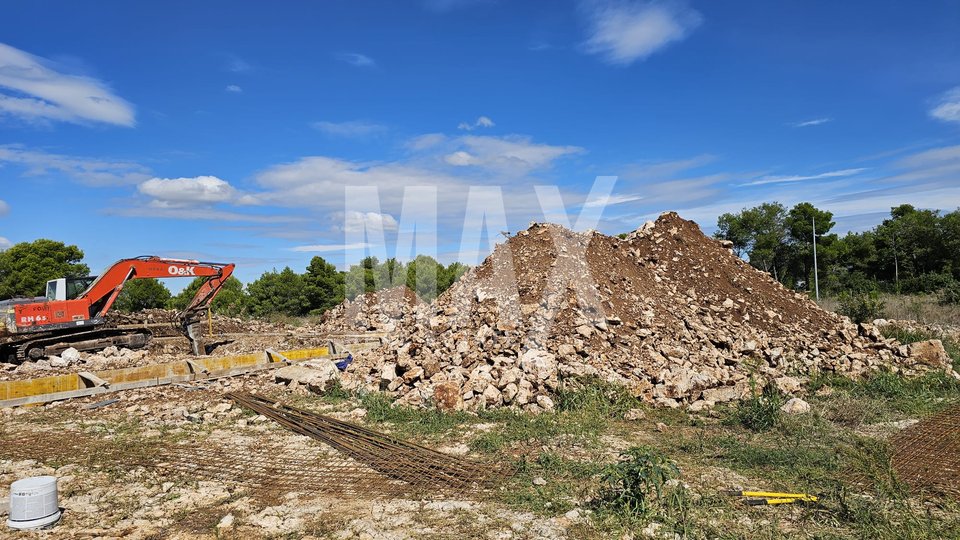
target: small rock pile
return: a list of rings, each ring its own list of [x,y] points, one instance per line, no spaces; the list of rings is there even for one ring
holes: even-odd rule
[[[553,409],[556,390],[564,378],[590,376],[625,385],[637,396],[657,406],[701,408],[742,398],[750,392],[751,379],[774,382],[787,392],[800,393],[808,377],[819,372],[833,372],[855,377],[884,368],[907,374],[938,368],[953,373],[945,354],[931,342],[922,354],[883,337],[874,325],[858,324],[821,309],[804,295],[794,293],[734,255],[727,244],[704,235],[696,224],[669,212],[621,239],[594,232],[576,233],[554,224],[535,224],[510,239],[431,304],[413,303],[406,305],[390,341],[378,349],[360,354],[348,371],[349,384],[393,392],[405,404],[469,410],[505,406],[534,411]]]
[[[392,332],[398,331],[408,319],[407,315],[421,306],[427,305],[412,290],[405,286],[398,286],[392,288],[366,293],[357,297],[353,300],[346,300],[339,305],[325,312],[321,321],[320,332],[330,334],[373,331]]]

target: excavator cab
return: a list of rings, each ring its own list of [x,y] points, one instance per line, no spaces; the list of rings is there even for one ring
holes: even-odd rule
[[[63,278],[47,281],[46,298],[49,301],[56,301],[73,300],[81,296],[97,278],[97,276],[89,276],[80,278]]]

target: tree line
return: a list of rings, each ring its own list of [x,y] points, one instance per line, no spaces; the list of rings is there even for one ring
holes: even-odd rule
[[[432,257],[421,255],[408,263],[392,258],[382,261],[375,257],[367,257],[343,272],[319,256],[313,258],[302,274],[288,267],[268,271],[246,286],[235,277],[229,278],[212,304],[214,312],[231,316],[251,315],[259,317],[277,314],[296,316],[321,314],[347,298],[352,299],[361,294],[404,284],[426,301],[430,301],[447,289],[468,270],[467,266],[457,262],[445,266]],[[44,296],[47,280],[88,276],[91,270],[82,261],[85,254],[79,247],[48,239],[40,239],[33,242],[19,243],[0,253],[0,299]],[[206,278],[196,278],[178,294],[172,294],[163,283],[155,279],[138,279],[127,282],[115,303],[114,309],[130,312],[156,308],[184,309]]]
[[[960,209],[947,213],[936,210],[918,209],[907,203],[890,209],[890,216],[871,229],[841,236],[831,231],[835,225],[833,214],[805,202],[788,209],[780,203],[770,202],[735,213],[727,213],[719,216],[716,237],[732,242],[734,250],[752,265],[768,272],[786,286],[801,290],[812,290],[814,285],[813,248],[814,222],[816,226],[817,269],[821,294],[862,293],[877,291],[909,294],[939,293],[946,303],[954,303],[960,286]]]

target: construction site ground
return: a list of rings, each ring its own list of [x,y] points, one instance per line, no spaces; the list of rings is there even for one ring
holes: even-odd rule
[[[338,387],[321,395],[277,384],[271,371],[191,385],[160,387],[1,411],[0,422],[0,486],[30,475],[55,474],[60,480],[60,503],[66,512],[55,529],[33,533],[1,532],[0,537],[75,538],[519,538],[960,538],[960,508],[953,494],[902,485],[892,472],[891,458],[898,435],[920,420],[947,410],[960,399],[960,385],[936,372],[913,379],[881,374],[856,383],[836,376],[810,381],[804,399],[812,406],[809,414],[782,415],[774,426],[756,432],[742,425],[745,405],[729,404],[698,412],[646,406],[615,386],[589,379],[559,390],[556,411],[533,414],[503,409],[473,413],[393,406],[384,394],[348,392]],[[337,470],[321,444],[243,409],[222,397],[228,391],[253,390],[292,405],[358,423],[450,454],[493,466],[507,465],[513,473],[491,491],[450,493],[394,493],[373,483],[331,481],[328,475]],[[604,503],[601,490],[604,471],[628,447],[650,446],[676,462],[681,472],[644,514],[630,515]],[[820,503],[748,507],[729,490],[785,491],[817,494]],[[100,408],[88,408],[108,397],[120,401]],[[1,490],[0,512],[7,512],[7,489]]]

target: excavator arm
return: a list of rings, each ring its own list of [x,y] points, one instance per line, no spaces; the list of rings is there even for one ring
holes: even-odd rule
[[[91,317],[104,317],[116,300],[126,282],[132,279],[185,277],[190,278],[203,277],[207,278],[198,289],[188,305],[177,316],[183,332],[190,341],[194,354],[203,354],[204,348],[202,337],[198,324],[214,299],[233,272],[236,265],[154,257],[141,257],[118,261],[102,275],[81,295],[80,299],[89,299],[91,307],[90,311]]]
[[[207,279],[199,289],[190,303],[180,314],[180,318],[188,318],[192,315],[206,309],[213,300],[235,268],[234,264],[210,263],[191,260],[171,259],[148,256],[118,261],[97,278],[77,299],[89,301],[91,318],[102,317],[110,310],[123,288],[126,282],[132,279],[161,278],[185,278],[206,277]]]

